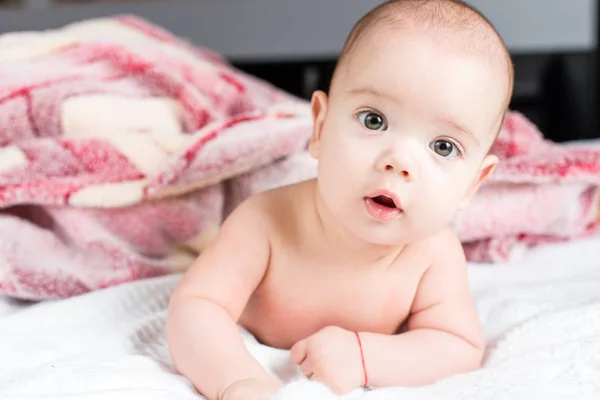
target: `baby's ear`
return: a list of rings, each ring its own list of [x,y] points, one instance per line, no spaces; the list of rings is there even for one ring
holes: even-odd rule
[[[323,126],[328,104],[328,98],[326,93],[322,91],[314,91],[311,102],[311,107],[313,119],[313,130],[311,139],[309,143],[309,153],[316,159],[318,159],[320,151],[320,142]]]
[[[498,157],[494,155],[487,155],[483,161],[481,165],[476,178],[473,184],[465,197],[459,206],[459,209],[462,210],[466,208],[469,204],[481,186],[488,178],[495,169],[499,161]]]

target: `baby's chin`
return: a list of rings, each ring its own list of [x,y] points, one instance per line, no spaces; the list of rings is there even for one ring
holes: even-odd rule
[[[390,247],[397,247],[406,245],[414,242],[420,240],[420,235],[415,232],[412,232],[410,229],[402,228],[398,226],[394,227],[390,224],[386,226],[365,227],[353,229],[355,234],[364,242],[375,246]]]
[[[394,223],[399,221],[383,224],[379,223],[368,226],[350,228],[354,233],[358,237],[365,242],[376,246],[393,247],[397,247],[420,242],[434,236],[445,228],[448,224],[436,224],[432,226],[427,226],[411,227],[406,224]]]

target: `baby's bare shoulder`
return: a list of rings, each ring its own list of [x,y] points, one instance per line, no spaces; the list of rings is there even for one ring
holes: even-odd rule
[[[442,302],[449,298],[457,295],[461,296],[468,291],[467,272],[465,256],[461,243],[456,234],[452,229],[448,228],[427,239],[427,244],[426,248],[428,260],[428,266],[425,270],[420,282],[415,301],[415,310],[424,309],[437,302]]]
[[[302,213],[302,205],[305,205],[308,192],[308,182],[301,182],[296,184],[288,185],[265,191],[256,195],[249,199],[246,207],[254,208],[254,212],[259,213],[270,228],[275,229],[283,225],[287,226]]]
[[[418,290],[412,305],[411,316],[407,325],[409,330],[422,329],[436,330],[456,335],[479,349],[483,348],[483,340],[478,321],[475,305],[471,296],[465,258],[461,243],[456,234],[451,229],[447,229],[431,238],[430,243],[431,264],[421,280]]]
[[[294,186],[281,186],[283,187],[278,187],[254,194],[246,199],[241,203],[240,203],[236,209],[242,209],[247,211],[264,213],[266,212],[270,212],[272,207],[279,208],[289,201],[288,198],[290,197],[289,193],[295,191]]]
[[[464,251],[461,243],[455,231],[452,228],[448,227],[427,239],[427,246],[430,263],[430,267],[437,269],[441,268],[445,269],[452,268],[462,268],[465,266],[466,262]]]

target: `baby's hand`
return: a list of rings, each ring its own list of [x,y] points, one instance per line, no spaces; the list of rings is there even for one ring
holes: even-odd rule
[[[263,379],[256,378],[252,379],[246,379],[234,383],[225,388],[218,396],[218,400],[267,400],[271,397],[282,387],[282,383],[274,379]]]
[[[291,350],[291,358],[294,363],[299,366],[303,374],[310,379],[321,382],[338,394],[346,394],[362,386],[364,377],[360,348],[355,333],[337,327],[329,326],[303,340],[296,343]]]

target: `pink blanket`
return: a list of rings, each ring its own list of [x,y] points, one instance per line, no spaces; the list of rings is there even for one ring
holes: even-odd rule
[[[491,152],[501,157],[501,162],[486,184],[481,189],[468,209],[458,215],[455,222],[455,227],[462,241],[469,260],[481,262],[502,262],[520,257],[529,247],[543,243],[550,243],[586,237],[600,232],[600,140],[597,146],[566,146],[547,141],[535,126],[518,112],[508,112],[502,130]]]
[[[150,23],[129,17],[85,21],[54,31],[18,33],[0,36],[0,252],[0,294],[31,300],[68,297],[128,281],[185,270],[215,235],[224,217],[243,199],[260,191],[316,176],[315,163],[304,150],[312,128],[308,104],[229,66],[221,57],[205,49],[191,46]],[[597,225],[600,152],[587,149],[572,150],[545,142],[535,128],[518,114],[510,114],[496,149],[505,160],[469,210],[459,215],[455,223],[471,260],[502,261],[515,254],[517,248],[551,240],[563,240],[592,233]]]

